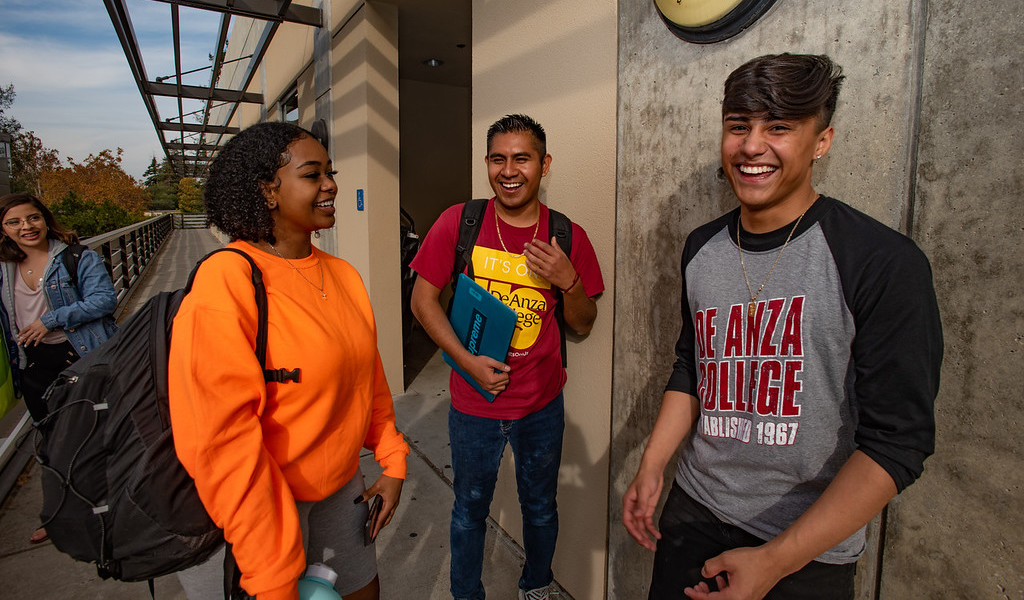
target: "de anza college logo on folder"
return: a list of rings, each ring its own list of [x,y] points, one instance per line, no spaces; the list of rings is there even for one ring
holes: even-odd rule
[[[454,332],[465,348],[474,355],[486,355],[501,362],[505,361],[518,318],[517,313],[494,296],[466,275],[460,273],[452,303],[450,319]],[[495,401],[495,395],[486,391],[447,354],[443,352],[442,359],[470,384],[487,400],[491,402]]]

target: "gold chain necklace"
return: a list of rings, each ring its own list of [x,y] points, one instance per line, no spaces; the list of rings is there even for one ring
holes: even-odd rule
[[[741,263],[741,267],[750,298],[748,306],[748,317],[754,317],[756,310],[756,302],[757,298],[766,285],[787,246],[798,227],[806,211],[799,216],[799,217],[791,230],[764,280],[758,289],[756,293],[752,292],[745,266],[740,239],[740,233],[741,225],[739,217],[737,221],[737,236],[736,240]]]
[[[319,291],[323,299],[326,300],[327,296],[324,290],[325,284],[325,280],[323,272],[322,264],[318,256],[317,259],[317,264],[319,268],[321,277],[321,284],[318,286],[305,276],[290,260],[286,258],[278,251],[274,245],[268,244],[275,254],[276,254],[284,260],[310,285]]]
[[[502,238],[497,210],[494,210],[496,228],[500,244],[505,252],[509,254],[517,254],[515,253],[511,253],[507,248]],[[539,230],[540,216],[538,210],[538,219],[533,233],[531,237],[531,241],[536,238],[536,236]],[[518,255],[522,255],[524,253],[519,251]]]

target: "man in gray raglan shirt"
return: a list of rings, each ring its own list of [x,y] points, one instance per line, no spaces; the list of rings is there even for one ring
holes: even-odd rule
[[[843,75],[826,56],[780,55],[756,58],[732,72],[725,84],[721,149],[722,168],[741,206],[690,233],[682,255],[682,330],[675,349],[677,359],[636,477],[624,496],[624,524],[639,544],[656,551],[650,598],[741,599],[851,600],[856,561],[865,548],[864,527],[895,495],[918,477],[934,445],[933,407],[942,355],[941,327],[927,259],[911,240],[835,199],[816,194],[811,184],[812,165],[830,150],[834,132],[830,124]],[[664,469],[684,439],[675,479],[656,529],[652,518],[662,491]]]

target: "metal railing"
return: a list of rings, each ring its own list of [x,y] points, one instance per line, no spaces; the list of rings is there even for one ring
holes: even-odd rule
[[[203,229],[208,227],[207,215],[204,213],[175,213],[170,216],[172,216],[174,229]]]
[[[151,261],[171,233],[173,224],[173,215],[168,214],[152,218],[142,222],[83,240],[84,244],[98,253],[105,262],[117,295],[118,303],[114,313],[116,319],[123,310],[134,288],[140,282]]]

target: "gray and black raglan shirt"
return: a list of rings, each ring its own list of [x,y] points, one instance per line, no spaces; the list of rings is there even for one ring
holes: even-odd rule
[[[933,404],[937,392],[942,352],[941,328],[928,260],[910,239],[833,198],[820,197],[804,216],[756,302],[753,316],[736,243],[739,209],[691,232],[683,252],[682,332],[676,347],[677,359],[667,389],[695,395],[701,404],[700,418],[679,462],[675,482],[724,521],[768,541],[801,516],[826,488],[855,449],[860,449],[888,472],[900,491],[916,479],[934,446]],[[742,233],[743,257],[752,290],[756,291],[771,268],[793,224],[767,234]],[[826,563],[855,562],[864,549],[864,529],[817,558]]]

